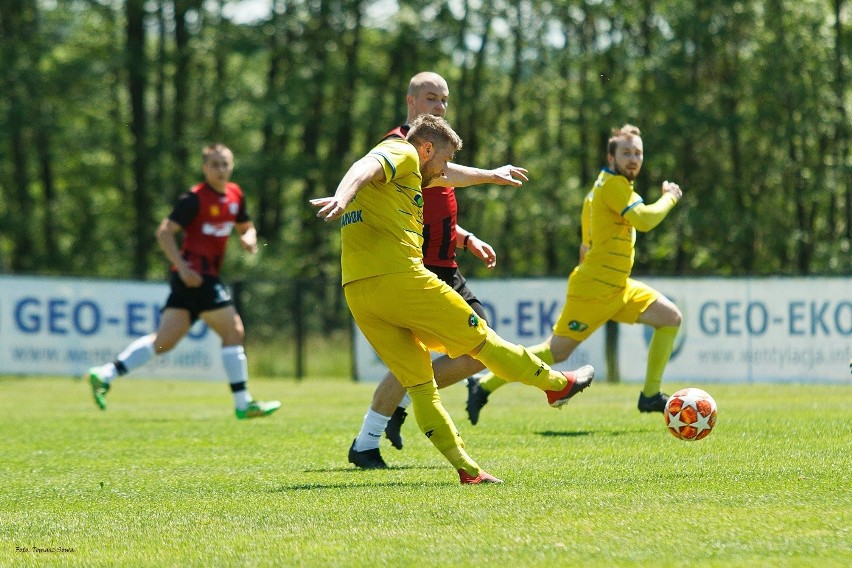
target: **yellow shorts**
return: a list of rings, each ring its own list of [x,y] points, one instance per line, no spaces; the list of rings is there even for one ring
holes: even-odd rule
[[[421,266],[411,272],[390,274],[353,281],[344,286],[344,293],[351,312],[357,324],[384,363],[405,388],[433,381],[430,351],[442,348],[452,357],[457,357],[468,353],[485,341],[488,327],[461,296],[434,274]]]
[[[642,313],[662,295],[650,286],[629,278],[624,288],[615,288],[582,275],[575,269],[569,277],[565,303],[559,318],[553,329],[555,335],[568,337],[577,341],[584,341],[596,330],[610,320],[622,323],[635,324]]]

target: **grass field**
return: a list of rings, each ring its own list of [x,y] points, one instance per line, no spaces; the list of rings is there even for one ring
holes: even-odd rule
[[[392,469],[360,472],[347,463],[346,455],[374,388],[340,379],[293,381],[252,380],[257,398],[281,398],[285,408],[267,420],[235,421],[225,384],[121,379],[110,394],[107,412],[96,410],[84,383],[59,378],[1,378],[0,387],[2,445],[0,507],[0,566],[467,566],[471,567],[562,566],[851,566],[852,557],[852,386],[668,384],[667,389],[698,385],[714,395],[721,414],[710,438],[688,444],[666,434],[661,415],[640,415],[635,409],[638,386],[597,384],[559,411],[548,408],[541,392],[513,384],[492,398],[476,428],[467,423],[462,385],[441,391],[473,458],[506,483],[499,486],[460,486],[452,469],[417,430],[412,416],[405,425],[406,448],[398,453],[384,440],[382,450]]]

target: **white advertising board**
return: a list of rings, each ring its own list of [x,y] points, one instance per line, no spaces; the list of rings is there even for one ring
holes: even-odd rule
[[[118,353],[134,339],[155,331],[158,325],[161,308],[168,296],[169,286],[165,283],[93,280],[61,278],[0,276],[0,375],[62,375],[79,376],[92,366],[113,361]],[[201,322],[196,322],[187,337],[171,352],[155,359],[132,373],[129,377],[146,377],[212,380],[221,381],[225,377],[221,362],[221,340]]]
[[[778,278],[744,279],[708,278],[702,279],[640,278],[673,300],[683,312],[684,321],[665,375],[665,381],[752,382],[781,382],[852,383],[849,364],[852,359],[852,278]],[[643,382],[651,329],[644,326],[622,326],[619,333],[619,362],[622,379]]]
[[[664,377],[664,382],[783,382],[852,383],[849,365],[852,355],[852,278],[767,278],[763,279],[685,278],[638,278],[655,287],[678,305],[685,317]],[[548,337],[563,305],[567,279],[468,280],[468,284],[486,308],[490,325],[507,340],[525,345],[535,345]],[[645,325],[619,325],[619,369],[623,381],[640,383],[644,382],[648,344],[653,330]],[[601,328],[567,360],[555,366],[559,369],[570,369],[586,363],[594,365],[601,380],[606,376],[604,333]],[[379,380],[386,369],[359,331],[355,333],[356,371],[358,380]]]

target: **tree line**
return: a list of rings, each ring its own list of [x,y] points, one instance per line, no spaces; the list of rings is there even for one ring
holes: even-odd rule
[[[629,121],[643,129],[646,165],[635,186],[649,201],[657,198],[662,180],[678,181],[685,197],[663,225],[638,240],[636,273],[660,275],[852,275],[852,159],[850,155],[850,4],[845,0],[443,0],[271,0],[269,13],[249,22],[238,12],[243,3],[226,0],[11,0],[0,5],[0,272],[161,279],[165,262],[154,241],[154,229],[179,194],[201,179],[201,147],[216,140],[231,146],[237,159],[234,180],[244,188],[263,246],[256,258],[231,251],[224,277],[336,278],[339,273],[338,232],[316,220],[307,199],[332,193],[346,168],[406,116],[404,94],[411,75],[429,69],[446,76],[451,92],[447,118],[465,141],[458,162],[490,168],[509,163],[527,167],[531,179],[520,189],[485,186],[459,189],[460,223],[493,245],[500,259],[492,273],[463,254],[459,260],[468,276],[566,276],[578,261],[580,203],[605,160],[605,142],[611,129]]]

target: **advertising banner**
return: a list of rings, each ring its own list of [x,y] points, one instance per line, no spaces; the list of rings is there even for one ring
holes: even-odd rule
[[[849,364],[852,359],[852,278],[640,278],[673,300],[683,313],[683,324],[665,375],[665,382],[785,382],[852,383]],[[63,278],[0,276],[0,375],[80,375],[90,366],[111,361],[131,340],[156,330],[169,287],[164,283],[96,280]],[[469,285],[484,304],[490,325],[508,341],[530,346],[547,339],[564,303],[566,278],[534,279],[469,280]],[[133,372],[133,377],[150,377],[224,380],[219,338],[199,321],[174,351]],[[645,325],[619,325],[618,351],[621,379],[639,383],[643,382],[652,329]],[[566,361],[556,365],[557,369],[570,369],[588,363],[595,366],[601,379],[606,377],[604,330],[598,330]],[[386,370],[362,335],[355,330],[355,376],[357,380],[380,381]]]
[[[79,376],[92,366],[113,361],[118,353],[134,339],[157,330],[162,305],[167,299],[169,288],[166,283],[161,283],[30,277],[0,276],[0,375],[62,375]],[[201,322],[196,322],[187,337],[170,353],[156,358],[129,376],[223,381],[225,377],[221,362],[221,340]]]
[[[744,279],[709,278],[695,279],[663,278],[641,278],[675,302],[683,313],[684,320],[664,380],[726,382],[785,382],[852,383],[849,364],[852,359],[852,278],[778,278]],[[643,381],[651,330],[645,326],[622,326],[619,341],[619,362],[623,380]]]

